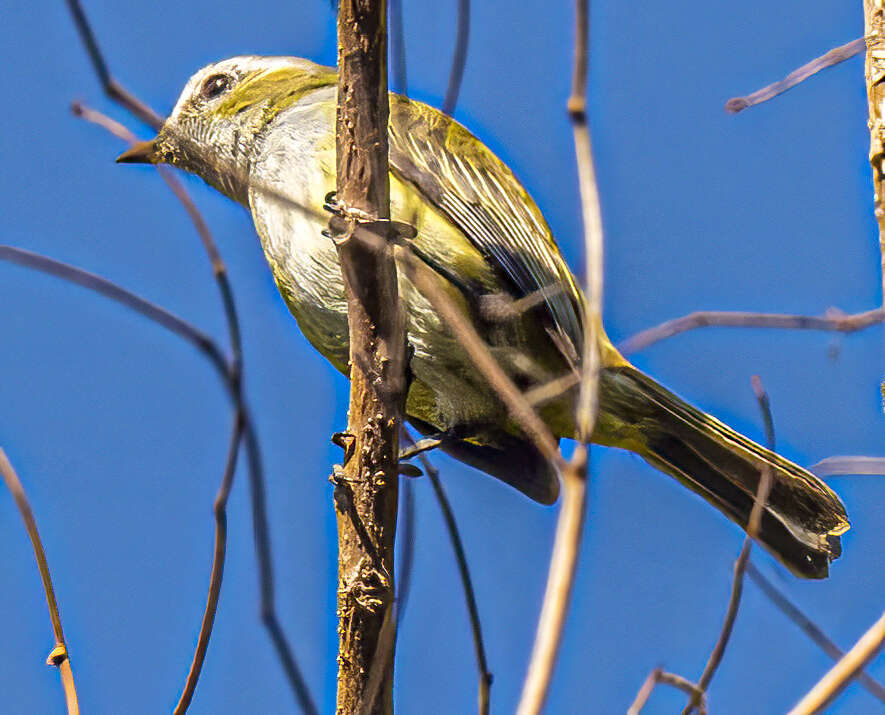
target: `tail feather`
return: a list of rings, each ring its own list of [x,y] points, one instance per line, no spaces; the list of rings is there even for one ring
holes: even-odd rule
[[[840,536],[849,526],[844,508],[837,495],[814,475],[734,431],[714,418],[692,407],[634,368],[624,366],[604,371],[602,376],[601,403],[604,433],[617,436],[601,441],[635,450],[651,464],[674,477],[742,527],[746,528],[761,476],[767,468],[772,476],[772,487],[761,521],[759,541],[795,574],[807,578],[826,578],[830,561],[841,555]]]

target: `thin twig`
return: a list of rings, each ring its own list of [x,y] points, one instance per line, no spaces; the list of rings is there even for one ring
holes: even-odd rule
[[[396,582],[396,620],[397,626],[402,623],[408,602],[414,561],[415,541],[415,492],[411,479],[405,478],[400,485],[400,493],[401,503],[397,539],[401,544],[400,551],[397,557],[398,568]],[[402,0],[388,0],[389,26],[389,38],[391,65],[396,90],[404,96],[408,96],[408,87],[405,44],[402,8]],[[400,453],[400,463],[406,458],[401,448]],[[402,436],[407,436],[405,429]]]
[[[768,599],[804,632],[829,656],[834,660],[838,660],[843,657],[844,653],[818,626],[768,580],[751,561],[747,565],[746,574],[753,580]],[[885,703],[885,687],[865,672],[860,672],[857,677],[858,682],[876,698]]]
[[[443,113],[452,115],[456,106],[462,82],[466,61],[469,38],[470,22],[470,0],[458,0],[456,34],[456,40],[447,88],[442,107]]]
[[[401,513],[399,519],[398,540],[401,544],[400,551],[397,557],[398,567],[396,582],[396,608],[398,625],[402,623],[408,602],[414,563],[415,541],[415,496],[411,478],[406,477],[401,480],[400,488],[401,504]]]
[[[404,96],[408,96],[408,88],[406,54],[402,6],[403,0],[388,0],[389,30],[389,43],[391,72],[394,78],[395,90]]]
[[[184,339],[196,347],[203,355],[207,357],[226,385],[229,379],[227,362],[222,352],[210,337],[180,317],[100,276],[43,255],[13,246],[0,245],[0,261],[5,261],[57,277],[90,290],[114,301],[138,313]]]
[[[830,50],[823,55],[800,67],[789,74],[783,79],[769,85],[746,96],[730,98],[725,105],[726,112],[737,113],[743,110],[771,99],[783,93],[824,69],[831,67],[847,60],[863,51],[865,47],[865,40],[863,37]]]
[[[706,705],[704,693],[698,689],[697,685],[681,676],[664,671],[660,668],[655,668],[644,681],[633,702],[628,709],[627,715],[638,715],[647,702],[657,684],[665,684],[678,689],[691,696],[697,694],[700,700],[698,707],[699,715],[706,715]]]
[[[43,586],[56,643],[47,660],[47,664],[54,665],[59,668],[65,694],[68,715],[77,715],[79,711],[75,685],[70,664],[70,659],[63,633],[58,607],[44,550],[39,535],[35,519],[22,484],[8,459],[4,450],[0,447],[0,474],[13,497],[23,520],[33,548]]]
[[[881,457],[857,456],[835,456],[826,458],[807,468],[819,477],[825,477],[841,475],[872,475],[881,476],[885,475],[885,458]]]
[[[880,617],[857,642],[801,700],[790,712],[789,715],[807,715],[820,712],[830,704],[837,696],[862,670],[878,653],[885,644],[885,613]]]
[[[260,594],[260,620],[267,630],[297,702],[304,715],[318,715],[319,712],[276,613],[274,574],[267,514],[263,463],[253,422],[246,406],[244,425],[244,435],[249,472],[250,501],[252,510],[253,533],[258,571]]]
[[[574,458],[566,466],[563,472],[563,497],[558,520],[544,597],[530,662],[517,712],[521,715],[535,715],[541,712],[549,687],[566,619],[577,563],[586,510],[587,496],[586,463],[576,462]],[[574,453],[586,459],[588,450],[580,443]]]
[[[550,401],[558,397],[572,388],[581,382],[581,376],[576,372],[569,372],[569,373],[545,383],[531,388],[525,392],[526,399],[533,407],[537,407]]]
[[[730,639],[739,608],[743,589],[744,575],[748,562],[753,542],[758,534],[764,509],[768,499],[772,483],[771,469],[766,465],[763,469],[747,525],[746,536],[739,557],[735,563],[732,589],[724,621],[714,648],[697,683],[698,691],[704,694],[721,662]],[[754,375],[752,379],[752,386],[763,417],[768,447],[770,451],[775,451],[775,436],[769,398],[758,376]],[[694,693],[682,713],[688,715],[699,706],[700,696]]]
[[[480,715],[487,715],[490,707],[490,689],[493,677],[488,667],[478,608],[463,544],[452,509],[440,480],[438,471],[425,455],[421,453],[420,458],[425,472],[430,481],[443,516],[449,538],[453,548],[467,606],[478,669],[478,711]]]
[[[822,316],[810,316],[786,314],[773,314],[730,311],[698,311],[660,324],[642,331],[623,341],[618,347],[623,354],[634,353],[664,339],[701,327],[744,327],[813,330],[848,333],[856,332],[877,324],[885,323],[885,308],[878,308],[848,316],[834,308]]]
[[[79,0],[67,0],[68,7],[72,15],[75,26],[84,44],[85,48],[104,91],[112,100],[117,102],[140,120],[157,130],[162,126],[164,120],[161,116],[127,90],[112,76]]]
[[[231,379],[230,368],[221,351],[211,338],[181,318],[106,279],[65,263],[16,247],[0,245],[0,259],[57,277],[90,290],[112,300],[160,325],[195,346],[209,361],[221,378],[232,400],[236,404],[238,397]],[[286,674],[301,709],[310,715],[317,713],[312,697],[292,655],[291,650],[276,617],[273,596],[273,575],[264,499],[263,472],[257,440],[253,431],[251,417],[245,411],[244,428],[248,458],[253,512],[253,524],[260,576],[262,621],[268,630]]]
[[[206,222],[181,183],[170,169],[164,165],[156,165],[157,169],[164,181],[185,209],[202,243],[208,257],[220,291],[228,328],[234,362],[240,362],[242,350],[239,323],[231,287],[227,278],[226,268]],[[135,144],[139,140],[127,127],[80,102],[73,102],[71,106],[72,113],[76,116],[105,129],[115,136],[130,144]]]
[[[598,333],[601,328],[601,317],[603,294],[603,232],[600,201],[595,172],[591,141],[586,110],[586,95],[589,48],[589,0],[576,0],[575,51],[571,93],[567,105],[573,129],[576,159],[578,172],[584,234],[586,287],[585,294],[584,337],[582,368],[582,380],[577,411],[578,438],[586,444],[592,434],[598,410],[598,376],[600,365]]]
[[[249,412],[246,408],[242,388],[242,354],[241,335],[235,302],[225,265],[204,219],[174,173],[165,166],[157,166],[161,177],[185,209],[199,236],[210,262],[224,308],[232,355],[224,373],[239,419],[244,422],[239,436],[246,435],[246,448],[249,455],[249,477],[251,486],[253,523],[262,597],[260,609],[262,621],[268,631],[291,687],[302,710],[307,713],[316,713],[316,707],[292,653],[291,648],[275,613],[272,588],[266,585],[273,582],[272,559],[269,532],[264,508],[255,499],[263,500],[264,484],[260,455],[254,453],[259,447]],[[80,103],[72,103],[72,110],[75,115],[102,127],[130,144],[136,141],[136,137],[123,125]],[[208,610],[204,612],[203,627],[212,625],[214,618],[209,618]],[[210,636],[202,630],[197,643],[201,643]],[[202,657],[198,661],[195,654],[194,665],[201,665]],[[206,608],[213,602],[211,595]],[[188,676],[188,682],[193,676],[193,670]],[[213,562],[213,575],[217,565]]]
[[[591,140],[586,111],[589,47],[589,0],[576,0],[575,39],[571,94],[568,99],[567,108],[572,124],[579,181],[585,249],[585,270],[587,282],[583,314],[584,337],[581,380],[576,415],[577,434],[580,442],[568,464],[562,470],[563,500],[559,515],[544,597],[531,657],[518,709],[519,715],[534,715],[541,711],[548,693],[562,637],[574,582],[587,507],[588,443],[595,425],[598,409],[598,384],[600,361],[598,332],[601,327],[603,276],[603,234],[600,203],[595,173]]]
[[[690,695],[695,695],[700,692],[698,686],[685,678],[676,674],[663,672],[659,675],[658,682],[674,687]],[[706,715],[705,695],[701,693],[701,701],[698,707],[699,715]]]
[[[649,699],[657,683],[662,672],[661,668],[657,667],[652,670],[643,682],[633,701],[627,711],[627,715],[638,715]]]
[[[533,409],[523,394],[494,358],[488,347],[451,299],[441,288],[439,276],[421,260],[417,258],[407,246],[397,246],[398,265],[418,290],[431,304],[456,337],[473,363],[508,409],[512,417],[545,458],[561,469],[566,465],[558,450],[557,442],[548,427]]]
[[[195,690],[209,644],[221,589],[226,550],[227,523],[226,506],[234,478],[243,428],[243,414],[237,409],[229,442],[228,453],[222,479],[214,502],[213,509],[216,524],[214,550],[208,598],[204,613],[198,642],[183,692],[174,710],[175,715],[183,715],[187,710]]]

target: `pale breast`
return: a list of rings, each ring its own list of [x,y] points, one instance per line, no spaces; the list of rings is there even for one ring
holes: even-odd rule
[[[254,158],[250,178],[250,205],[255,225],[279,290],[309,342],[341,371],[346,372],[348,353],[347,316],[343,284],[334,243],[320,232],[328,225],[329,214],[321,209],[324,196],[335,189],[334,100],[299,103],[276,118]],[[492,398],[461,347],[441,322],[437,312],[399,271],[399,290],[407,315],[408,341],[414,352],[411,367],[418,389],[411,392],[408,407],[410,414],[445,430],[464,423],[492,422],[501,413],[498,401]],[[424,224],[422,209],[414,194],[394,177],[391,183],[391,212],[395,218],[416,223],[424,230],[435,230]]]

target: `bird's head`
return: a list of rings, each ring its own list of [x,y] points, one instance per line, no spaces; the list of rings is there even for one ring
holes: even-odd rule
[[[300,58],[240,56],[209,65],[192,76],[182,92],[172,112],[154,139],[136,144],[117,158],[120,163],[170,164],[200,176],[208,183],[237,201],[245,203],[250,164],[258,142],[277,115],[310,92],[337,83],[335,70]]]

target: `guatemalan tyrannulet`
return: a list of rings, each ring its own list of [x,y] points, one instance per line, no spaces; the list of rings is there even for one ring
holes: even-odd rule
[[[158,137],[123,154],[119,161],[169,163],[196,174],[233,199],[249,207],[275,281],[305,336],[338,369],[346,373],[348,358],[347,314],[342,279],[334,243],[322,233],[329,220],[322,210],[325,196],[335,189],[336,70],[293,58],[238,57],[204,68],[191,78]],[[435,271],[442,286],[464,311],[516,383],[527,391],[579,368],[583,330],[580,292],[538,208],[507,167],[460,124],[427,105],[390,94],[389,137],[391,216],[418,229],[410,248]],[[774,480],[761,524],[761,541],[794,572],[805,577],[825,577],[830,560],[840,555],[840,536],[849,526],[839,498],[816,477],[685,403],[630,365],[601,334],[600,416],[592,440],[634,451],[694,491],[745,528],[762,471],[769,468]],[[409,420],[425,433],[446,433],[444,450],[505,481],[539,502],[552,503],[558,494],[557,475],[510,420],[508,412],[431,306],[400,271],[399,289],[407,320],[412,376],[406,409]],[[540,414],[557,437],[574,437],[575,388],[539,405]],[[542,298],[514,317],[500,307],[530,294]]]

